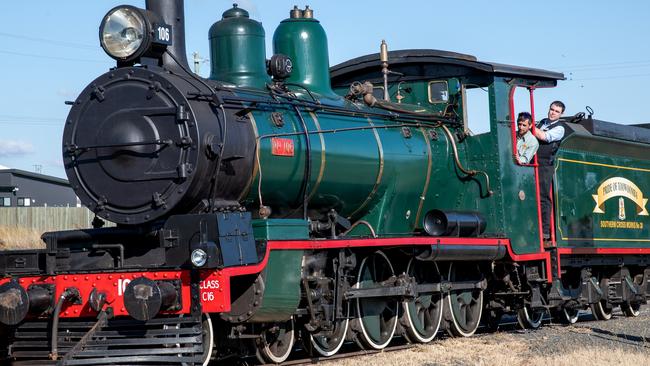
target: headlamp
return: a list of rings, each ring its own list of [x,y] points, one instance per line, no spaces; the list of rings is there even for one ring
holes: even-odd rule
[[[208,257],[208,254],[202,249],[194,249],[191,254],[191,261],[193,265],[197,267],[201,267],[205,265],[207,261]]]
[[[111,57],[121,62],[132,62],[143,56],[159,56],[171,41],[170,37],[171,27],[159,21],[158,16],[150,11],[127,5],[121,5],[110,10],[104,17],[101,23],[99,31],[100,44],[106,53]]]

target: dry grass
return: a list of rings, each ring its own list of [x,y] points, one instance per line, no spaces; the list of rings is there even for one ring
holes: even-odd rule
[[[556,366],[597,365],[646,365],[650,364],[650,353],[646,352],[630,352],[629,350],[596,348],[586,347],[562,354],[554,354],[542,357],[538,356],[531,358],[527,364],[537,366],[547,366],[551,365]]]
[[[428,345],[420,345],[404,351],[381,353],[350,360],[346,359],[329,363],[323,365],[331,366],[373,365],[392,366],[435,365],[523,365],[525,361],[520,355],[528,352],[528,347],[524,342],[503,334],[496,334],[490,339],[482,337],[466,338],[450,338],[438,341]]]
[[[330,366],[374,365],[389,366],[477,365],[482,366],[500,365],[517,366],[550,366],[603,365],[650,365],[650,353],[641,351],[633,352],[616,349],[608,349],[584,347],[556,354],[541,355],[531,353],[533,347],[539,349],[535,342],[526,341],[510,334],[498,333],[484,337],[444,339],[429,345],[423,345],[402,351],[382,353],[353,359],[340,360],[323,363],[323,365]],[[569,349],[573,347],[566,345]]]
[[[0,225],[0,250],[37,249],[44,248],[44,244],[40,237],[42,233],[35,229],[20,227],[12,227]]]
[[[486,337],[466,338],[450,338],[431,345],[417,347],[419,357],[415,359],[413,365],[516,365],[521,364],[523,361],[520,356],[528,351],[526,343],[513,337],[500,334],[493,339]],[[404,361],[400,365],[405,366]]]

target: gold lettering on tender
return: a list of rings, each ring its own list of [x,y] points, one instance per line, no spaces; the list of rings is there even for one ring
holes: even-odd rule
[[[644,227],[643,222],[627,221],[621,221],[601,220],[600,223],[600,228],[611,229],[621,229],[642,230]]]
[[[624,197],[633,201],[637,206],[637,214],[641,216],[648,216],[648,212],[645,206],[646,206],[648,199],[643,197],[643,194],[639,188],[632,182],[626,178],[618,177],[614,177],[606,180],[597,188],[597,194],[592,195],[592,196],[596,203],[593,213],[604,213],[604,202],[613,197]]]

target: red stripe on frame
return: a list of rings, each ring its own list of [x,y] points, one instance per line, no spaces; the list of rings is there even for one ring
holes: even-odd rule
[[[497,238],[442,238],[420,237],[404,237],[402,238],[359,239],[319,240],[303,240],[269,241],[267,245],[265,257],[261,263],[250,266],[227,268],[221,272],[228,277],[258,273],[264,269],[268,261],[268,257],[271,250],[304,250],[333,249],[359,247],[374,247],[420,245],[465,245],[472,246],[476,245],[489,246],[505,245],[510,258],[515,261],[528,261],[541,260],[545,261],[547,273],[551,274],[550,252],[543,252],[524,254],[514,254],[509,239]],[[583,254],[610,255],[633,254],[650,254],[650,248],[558,248],[558,255],[578,255]],[[550,282],[552,276],[547,276]]]
[[[559,254],[599,254],[603,255],[640,254],[650,254],[650,248],[559,248],[558,251]]]
[[[250,266],[227,268],[222,271],[222,275],[229,277],[258,273],[267,266],[269,254],[271,250],[303,250],[334,249],[360,247],[364,247],[369,248],[373,247],[423,245],[439,245],[498,246],[502,245],[506,247],[509,257],[515,261],[528,261],[541,260],[545,261],[547,271],[550,275],[550,254],[547,252],[523,254],[520,255],[513,253],[509,239],[501,238],[457,238],[441,237],[437,238],[433,237],[403,237],[399,238],[343,239],[309,240],[299,240],[269,241],[267,244],[266,253],[264,259],[261,263]],[[552,276],[547,276],[550,282]]]
[[[477,245],[486,246],[498,246],[500,245],[509,246],[509,240],[505,239],[489,238],[450,238],[446,237],[442,238],[422,237],[400,237],[402,238],[358,239],[313,240],[268,241],[268,246],[272,249],[332,249],[354,247],[370,247],[393,246],[424,245],[466,245],[473,246]]]

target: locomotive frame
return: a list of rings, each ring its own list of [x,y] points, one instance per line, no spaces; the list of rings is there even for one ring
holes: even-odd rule
[[[481,321],[495,327],[503,313],[516,313],[521,327],[538,328],[546,310],[569,324],[577,321],[578,310],[590,307],[597,319],[610,319],[614,305],[633,318],[650,295],[650,251],[644,193],[648,191],[650,131],[641,127],[616,125],[579,114],[566,122],[572,133],[562,142],[556,165],[553,245],[545,248],[542,242],[537,165],[516,164],[514,91],[522,87],[530,91],[531,107],[535,89],[554,86],[565,76],[554,72],[478,61],[474,56],[434,50],[403,50],[359,57],[329,68],[325,33],[310,9],[294,9],[274,34],[275,51],[265,75],[264,30],[235,5],[209,32],[215,54],[211,79],[202,79],[189,72],[185,58],[182,0],[147,1],[147,10],[128,7],[128,14],[144,17],[148,28],[170,29],[171,40],[148,39],[132,58],[116,57],[117,67],[93,81],[75,101],[65,127],[63,149],[66,171],[78,195],[97,215],[94,229],[44,233],[45,250],[0,252],[0,317],[7,360],[17,365],[44,362],[63,364],[205,364],[242,355],[256,355],[260,362],[283,363],[290,355],[298,339],[314,357],[332,357],[349,341],[368,349],[383,350],[399,333],[412,343],[429,343],[443,327],[453,336],[472,336]],[[487,87],[490,100],[490,132],[476,135],[467,132],[466,88]],[[442,102],[432,98],[431,84],[443,80],[447,89]],[[383,84],[382,94],[398,97],[396,103],[376,97],[374,84]],[[103,228],[101,218],[115,221],[119,226]]]

